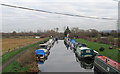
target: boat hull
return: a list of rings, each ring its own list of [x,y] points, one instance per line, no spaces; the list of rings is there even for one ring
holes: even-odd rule
[[[94,68],[100,71],[101,72],[103,73],[101,74],[108,74],[106,73],[111,74],[120,74],[120,70],[119,70],[112,66],[108,64],[104,61],[99,58],[98,59],[96,55],[94,62]]]

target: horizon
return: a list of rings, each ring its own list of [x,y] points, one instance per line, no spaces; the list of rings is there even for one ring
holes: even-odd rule
[[[17,31],[14,32],[18,33],[23,33],[21,32],[28,33],[30,32],[37,33],[37,31],[18,31],[20,32]],[[103,30],[99,31],[97,30],[99,32],[104,32],[108,33],[112,31],[117,31],[118,33],[118,30]],[[15,31],[10,31],[12,32],[0,32],[1,33],[12,33]],[[42,32],[51,31],[49,30],[43,30],[45,31],[40,31]],[[63,32],[59,31],[61,32],[58,31],[58,33],[64,33],[64,30]],[[51,29],[54,31],[56,30]],[[84,29],[79,29],[82,30]],[[87,31],[87,30],[83,30],[86,31]],[[91,29],[87,29],[89,30]],[[93,29],[95,30],[97,29]],[[70,28],[70,30],[71,30],[71,29]],[[119,30],[119,32],[120,32],[120,31]]]

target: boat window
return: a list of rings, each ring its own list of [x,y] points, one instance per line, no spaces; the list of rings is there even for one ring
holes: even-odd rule
[[[47,49],[47,46],[39,46],[39,48],[42,48]]]
[[[86,44],[81,44],[82,47],[86,47]]]
[[[90,50],[86,50],[86,53],[90,53]]]
[[[80,49],[82,46],[79,46]]]
[[[87,47],[86,44],[79,44],[79,48],[83,47]]]
[[[85,51],[81,51],[82,55],[84,52]]]

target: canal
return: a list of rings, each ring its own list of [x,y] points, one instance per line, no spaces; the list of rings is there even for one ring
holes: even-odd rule
[[[43,62],[39,62],[38,66],[40,71],[43,72],[93,72],[94,74],[94,70],[93,63],[87,63],[83,61],[79,61],[76,57],[73,51],[74,50],[67,49],[65,45],[63,40],[59,40],[57,44],[56,41],[54,45],[50,50],[50,56],[49,54],[48,59]]]

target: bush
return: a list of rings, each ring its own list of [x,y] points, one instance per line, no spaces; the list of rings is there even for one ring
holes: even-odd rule
[[[104,48],[102,47],[98,50],[103,51],[104,51]]]
[[[33,62],[28,66],[29,68],[29,72],[39,72],[39,70],[37,66],[39,65],[35,62]]]
[[[24,54],[20,56],[17,60],[20,64],[22,67],[27,65],[28,64],[29,64],[34,61],[32,59],[33,57],[33,55],[31,51],[29,50],[27,50]],[[26,59],[26,57],[27,57],[27,58]]]
[[[99,43],[108,44],[109,41],[108,38],[98,38],[97,42]]]

